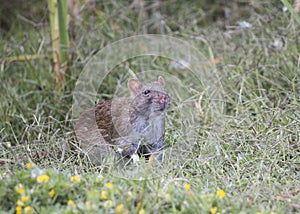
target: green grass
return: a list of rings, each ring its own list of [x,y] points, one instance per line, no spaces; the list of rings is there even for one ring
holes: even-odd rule
[[[210,213],[213,207],[217,207],[217,213],[285,213],[300,212],[300,146],[300,114],[299,25],[291,20],[291,14],[281,12],[282,5],[260,0],[251,4],[234,2],[228,5],[221,3],[204,4],[168,1],[160,11],[153,9],[157,14],[138,15],[125,1],[115,1],[111,3],[100,3],[95,7],[86,4],[82,11],[82,23],[72,19],[70,31],[70,52],[72,56],[67,76],[67,83],[63,92],[55,92],[51,71],[51,49],[48,16],[42,16],[38,22],[46,24],[36,27],[22,19],[13,19],[10,30],[0,35],[0,92],[0,211],[14,213],[19,203],[23,210],[29,205],[36,213],[92,213],[100,210],[106,213],[189,213]],[[224,110],[221,127],[216,126],[207,100],[208,94],[204,94],[202,105],[207,121],[192,104],[194,120],[193,127],[186,128],[182,124],[185,112],[173,102],[168,112],[166,138],[166,143],[170,148],[181,150],[179,154],[170,158],[167,170],[159,174],[159,167],[154,164],[141,162],[142,170],[138,177],[130,170],[115,172],[111,164],[106,170],[92,165],[79,154],[79,149],[69,150],[67,145],[73,129],[72,116],[72,93],[77,79],[86,63],[104,46],[120,39],[145,32],[150,33],[162,33],[186,40],[211,58],[222,58],[216,69],[224,90],[223,102]],[[129,68],[136,73],[143,69],[165,71],[175,76],[188,86],[191,102],[196,103],[205,86],[193,84],[191,75],[186,71],[174,71],[168,67],[170,60],[161,57],[138,57],[119,64],[106,79],[99,91],[99,101],[112,97],[118,84],[127,82]],[[176,87],[168,85],[169,93],[178,96],[187,95]],[[236,28],[237,22],[245,20],[252,24],[252,28],[246,29]],[[9,61],[12,57],[38,55],[38,59]],[[226,6],[230,8],[232,15],[225,19],[220,11]],[[48,175],[49,181],[42,183],[38,182],[38,175]],[[227,196],[223,199],[215,193],[219,190],[224,190]],[[157,17],[163,14],[166,18],[163,27]],[[80,181],[70,181],[73,175],[79,175]],[[33,164],[29,170],[25,165],[29,162]],[[113,184],[111,188],[107,187],[107,183]],[[202,6],[210,12],[205,13]],[[54,195],[48,195],[54,189]]]

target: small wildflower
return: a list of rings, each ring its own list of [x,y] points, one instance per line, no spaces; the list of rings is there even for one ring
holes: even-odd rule
[[[107,192],[106,191],[102,191],[100,197],[100,199],[107,199]]]
[[[260,212],[256,212],[256,214],[263,214]]]
[[[212,207],[210,211],[212,213],[210,214],[215,214],[217,211],[218,210],[217,207]]]
[[[128,198],[127,199],[128,201],[131,200],[133,195],[131,191],[128,191],[127,194]]]
[[[108,200],[104,202],[104,207],[108,207],[106,208],[112,207],[113,203],[112,200]]]
[[[27,170],[28,168],[29,170],[32,166],[32,164],[33,163],[30,162],[26,163]]]
[[[49,176],[44,174],[43,175],[37,176],[37,182],[40,183],[47,183],[49,180]]]
[[[29,197],[27,196],[23,196],[21,199],[22,202],[24,202],[28,201]]]
[[[85,205],[88,209],[91,205],[91,202],[90,201],[87,201],[86,200]]]
[[[102,182],[104,178],[105,177],[101,174],[99,174],[96,178],[98,182]]]
[[[35,168],[31,170],[30,175],[31,173],[31,178],[35,179],[36,178],[39,176],[40,176],[45,174],[45,170],[39,169],[40,168]]]
[[[68,205],[74,205],[75,204],[73,200],[68,200]]]
[[[164,197],[168,202],[171,198],[170,193],[169,195],[168,193],[164,195]]]
[[[20,194],[24,193],[26,191],[23,189],[19,189],[16,191]]]
[[[26,191],[23,189],[17,189],[17,192],[20,194],[24,193]]]
[[[226,195],[225,191],[221,190],[218,190],[216,193],[217,196],[221,198],[225,198],[226,196]]]
[[[115,211],[118,213],[123,213],[124,205],[122,204],[118,204],[120,205],[116,206]]]
[[[70,179],[71,182],[79,182],[80,180],[80,176],[76,175],[74,177],[73,175]]]
[[[194,194],[193,191],[189,191],[188,193],[190,197],[191,195],[191,197],[195,195]]]
[[[55,190],[53,188],[49,193],[50,198],[52,198],[55,194]]]
[[[146,212],[144,211],[146,210],[142,209],[137,213],[140,214],[144,214]]]
[[[188,183],[184,185],[184,189],[187,191],[190,189],[191,185],[191,184]]]
[[[24,206],[24,205],[23,201],[19,200],[17,200],[17,206]]]
[[[29,206],[27,206],[24,208],[24,212],[27,213],[33,213],[33,208]]]
[[[73,208],[75,209],[76,207],[76,205],[74,201],[72,200],[68,200],[67,204]]]
[[[16,208],[16,214],[21,214],[22,212],[22,207],[18,205]]]
[[[25,192],[25,191],[22,184],[18,184],[16,187],[16,192],[17,190],[18,194],[21,194]]]
[[[107,183],[106,182],[105,187],[110,189],[114,186],[110,183]]]

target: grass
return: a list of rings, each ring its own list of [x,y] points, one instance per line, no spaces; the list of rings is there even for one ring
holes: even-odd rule
[[[12,213],[21,209],[30,213],[74,213],[102,211],[108,213],[289,213],[300,211],[299,198],[300,155],[299,141],[300,137],[299,56],[299,27],[288,12],[282,13],[282,4],[266,1],[253,2],[249,4],[236,2],[229,5],[218,3],[202,4],[170,1],[163,4],[163,9],[145,13],[132,9],[123,0],[109,3],[100,3],[95,7],[85,4],[82,8],[82,22],[73,18],[70,33],[70,52],[72,56],[67,76],[67,83],[63,92],[55,92],[51,71],[50,35],[47,16],[38,16],[41,20],[33,20],[46,25],[35,26],[23,19],[14,19],[8,32],[0,34],[0,56],[1,60],[0,75],[0,117],[0,209],[4,212]],[[208,93],[204,93],[202,102],[203,116],[195,106],[206,87],[205,83],[197,85],[189,72],[173,70],[169,67],[170,60],[162,57],[138,57],[119,64],[106,78],[99,91],[98,101],[113,97],[116,86],[127,82],[129,68],[135,72],[142,70],[160,70],[178,78],[188,90],[168,85],[167,89],[174,99],[169,109],[165,143],[173,150],[179,150],[164,163],[167,170],[162,171],[158,165],[141,162],[136,175],[135,169],[114,171],[112,165],[106,169],[92,165],[75,150],[69,150],[67,144],[72,132],[72,94],[76,81],[87,62],[104,46],[120,39],[145,32],[150,33],[162,33],[186,40],[207,55],[209,59],[222,59],[215,66],[224,91],[222,99],[224,110],[220,127],[211,115],[211,107],[208,103]],[[180,101],[179,97],[189,98],[192,104],[187,109],[177,105]],[[239,28],[237,22],[245,20],[252,24],[251,28]],[[224,19],[221,12],[225,6],[230,8],[232,15]],[[164,15],[166,21],[162,24],[156,18]],[[40,56],[35,59],[25,59],[30,55]],[[154,6],[147,2],[146,6],[151,10]],[[205,14],[203,7],[210,11]],[[192,117],[186,120],[191,111]]]

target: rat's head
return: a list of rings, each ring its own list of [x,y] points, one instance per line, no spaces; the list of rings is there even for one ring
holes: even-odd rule
[[[143,114],[146,116],[148,116],[153,113],[157,113],[159,114],[165,112],[166,108],[167,108],[169,103],[169,99],[168,95],[164,89],[165,82],[163,78],[164,77],[159,76],[157,80],[153,82],[149,83],[142,83],[140,82],[136,79],[129,79],[128,84],[128,88],[130,89],[133,100],[131,107],[135,109],[139,114]]]

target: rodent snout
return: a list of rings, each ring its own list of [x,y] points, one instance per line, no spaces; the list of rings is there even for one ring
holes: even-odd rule
[[[168,102],[168,97],[166,95],[162,95],[160,99],[160,103],[166,105]]]

